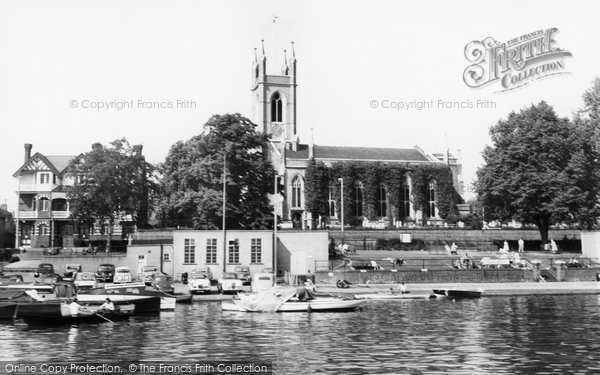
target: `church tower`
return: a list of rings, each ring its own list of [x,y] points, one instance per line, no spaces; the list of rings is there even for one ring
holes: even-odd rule
[[[251,89],[253,113],[253,121],[260,126],[263,132],[269,135],[271,142],[278,143],[276,148],[283,148],[287,142],[296,143],[296,98],[297,76],[295,52],[293,41],[291,57],[287,59],[287,53],[284,49],[284,64],[279,75],[267,74],[267,60],[264,47],[264,41],[261,41],[262,45],[261,56],[257,56],[256,48],[252,69],[252,85]]]

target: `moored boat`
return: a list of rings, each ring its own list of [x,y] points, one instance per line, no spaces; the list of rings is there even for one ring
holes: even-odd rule
[[[40,314],[27,314],[20,316],[27,324],[44,325],[66,324],[79,323],[94,323],[111,322],[129,319],[135,310],[135,305],[131,304],[125,305],[117,305],[114,311],[102,311],[99,306],[82,306],[77,314],[72,314],[68,303],[59,303],[59,315],[54,313],[46,315]]]
[[[330,296],[324,297],[314,297],[301,287],[302,291],[289,290],[281,292],[267,291],[263,291],[255,293],[239,294],[232,301],[222,301],[222,310],[227,311],[258,312],[296,312],[327,311],[348,311],[356,309],[365,302],[364,300],[350,299]]]
[[[116,305],[135,304],[135,313],[153,313],[168,309],[174,309],[176,300],[174,297],[166,297],[160,294],[160,292],[152,290],[142,283],[134,283],[132,284],[108,284],[103,287],[87,289],[79,292],[77,295],[79,302],[85,304],[102,304],[107,297]]]
[[[474,290],[468,290],[446,289],[434,289],[433,292],[437,295],[444,296],[455,299],[462,298],[481,298],[483,291],[482,289]]]
[[[357,299],[380,300],[399,299],[426,299],[437,298],[437,294],[428,293],[430,294],[424,293],[407,293],[403,294],[399,293],[392,293],[386,292],[384,293],[379,293],[357,294],[354,297]]]
[[[15,319],[16,317],[17,312],[18,308],[18,304],[14,302],[0,302],[0,320],[6,320]]]

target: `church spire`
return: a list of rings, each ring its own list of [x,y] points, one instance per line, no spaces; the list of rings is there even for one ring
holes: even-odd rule
[[[264,43],[264,39],[261,39],[262,51],[263,58],[265,55],[265,50]]]
[[[254,48],[254,63],[257,63],[258,61],[257,52],[257,48]]]
[[[284,48],[283,53],[284,51],[284,62],[282,70],[282,74],[284,75],[288,75],[289,74],[289,70],[287,56],[287,52]]]

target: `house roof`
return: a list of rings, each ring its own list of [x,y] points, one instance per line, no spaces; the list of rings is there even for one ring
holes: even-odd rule
[[[13,175],[13,177],[17,177],[22,171],[27,170],[40,170],[39,168],[44,166],[50,169],[54,173],[60,175],[64,172],[71,162],[76,156],[45,156],[38,152],[28,159]]]
[[[333,146],[328,146],[314,145],[314,155],[315,159],[343,160],[383,161],[406,162],[430,162],[431,160],[422,152],[415,148],[383,148],[361,147]],[[286,157],[293,159],[309,159],[308,145],[304,144],[299,144],[297,150],[286,150]]]
[[[70,163],[76,156],[46,156],[47,160],[61,173],[68,167]]]

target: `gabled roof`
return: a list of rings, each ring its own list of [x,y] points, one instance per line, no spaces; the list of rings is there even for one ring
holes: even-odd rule
[[[328,146],[314,145],[314,155],[315,159],[340,160],[373,161],[413,162],[432,162],[423,152],[415,148],[382,148],[360,147],[332,146]],[[290,150],[286,150],[286,157],[293,159],[308,159],[309,155],[308,149],[308,145],[299,143],[297,151]]]
[[[76,156],[44,156],[38,152],[29,158],[13,175],[13,177],[17,177],[22,171],[27,170],[42,170],[39,168],[47,168],[57,175],[62,175],[71,162]]]

